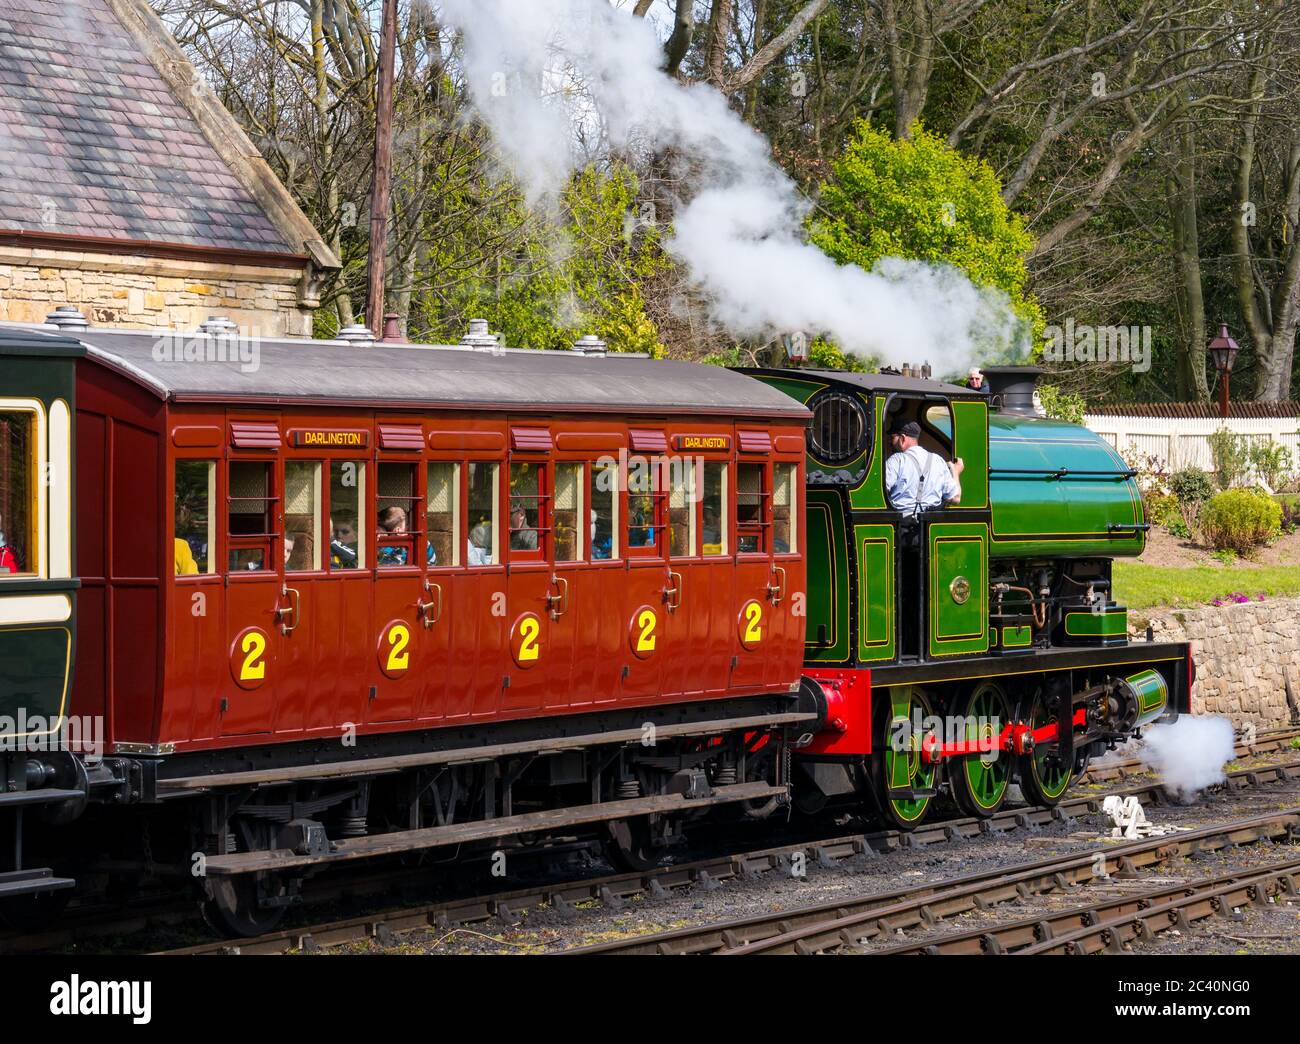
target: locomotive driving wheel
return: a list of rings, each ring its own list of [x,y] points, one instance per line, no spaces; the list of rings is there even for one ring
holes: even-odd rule
[[[262,905],[261,896],[282,897],[288,892],[286,886],[277,876],[263,873],[208,878],[204,884],[205,897],[201,903],[201,912],[208,925],[216,931],[233,938],[257,936],[274,931],[279,925],[287,912],[287,905]]]
[[[1073,777],[1073,765],[1062,762],[1056,742],[1038,746],[1029,754],[1019,757],[1019,783],[1025,798],[1031,804],[1054,807],[1059,803],[1068,789]],[[1043,728],[1056,720],[1053,711],[1042,690],[1038,689],[1031,702],[1029,719],[1032,729]]]
[[[992,752],[969,754],[954,759],[948,766],[948,776],[954,799],[963,812],[970,816],[985,817],[993,815],[1003,804],[1010,780],[1013,758],[1006,752],[998,750]],[[1001,687],[991,682],[983,682],[976,685],[954,708],[965,718],[964,739],[968,741],[997,738],[1006,724],[1012,720],[1011,703]]]
[[[917,733],[916,723],[932,716],[932,707],[924,693],[916,688],[902,686],[888,690],[891,699],[879,701],[881,709],[877,722],[879,753],[872,758],[875,769],[874,785],[871,789],[881,815],[888,824],[896,829],[911,831],[925,819],[933,803],[933,795],[937,782],[938,765],[923,760],[920,749],[922,736]],[[912,791],[909,797],[890,797],[891,789]]]

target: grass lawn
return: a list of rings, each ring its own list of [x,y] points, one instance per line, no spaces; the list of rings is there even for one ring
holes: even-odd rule
[[[1159,566],[1116,560],[1113,569],[1113,597],[1133,610],[1159,606],[1184,607],[1203,605],[1233,592],[1241,592],[1251,596],[1289,597],[1300,596],[1300,566],[1271,566],[1247,567],[1201,566],[1191,567]]]

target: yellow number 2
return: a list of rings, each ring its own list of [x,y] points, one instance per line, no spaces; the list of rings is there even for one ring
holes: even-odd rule
[[[750,602],[745,609],[746,626],[745,631],[745,643],[760,643],[762,639],[762,631],[761,622],[763,610],[762,605],[757,602]]]
[[[636,651],[640,653],[653,653],[656,647],[656,641],[655,630],[657,622],[657,617],[653,610],[647,609],[641,612],[637,619],[637,624],[641,629],[637,639]]]
[[[390,672],[401,672],[407,670],[409,666],[409,653],[407,649],[410,639],[410,631],[404,624],[396,624],[389,629],[387,639],[391,647],[387,661],[386,670]]]
[[[540,633],[540,622],[535,618],[530,616],[522,620],[520,624],[521,641],[518,659],[522,661],[534,661],[539,658],[540,650],[538,640]]]
[[[255,630],[245,635],[240,644],[241,651],[246,654],[240,669],[239,681],[261,681],[265,679],[266,667],[264,657],[266,646],[266,637]]]

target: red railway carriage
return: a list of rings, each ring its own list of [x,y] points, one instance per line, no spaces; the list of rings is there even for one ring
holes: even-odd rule
[[[514,351],[491,347],[368,346],[88,330],[75,369],[77,642],[69,714],[104,718],[106,759],[90,773],[91,797],[159,805],[188,824],[188,844],[170,855],[182,867],[200,850],[208,907],[230,931],[262,930],[286,907],[303,875],[331,862],[556,828],[599,828],[627,864],[653,859],[687,818],[720,804],[761,816],[785,802],[784,748],[808,718],[796,708],[804,639],[803,482],[805,408],[778,391],[724,369],[617,355]]]

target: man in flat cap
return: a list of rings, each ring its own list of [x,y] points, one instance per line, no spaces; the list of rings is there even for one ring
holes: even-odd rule
[[[959,459],[949,462],[919,445],[920,427],[916,422],[898,421],[890,429],[890,442],[893,452],[885,463],[885,487],[890,506],[910,516],[949,503],[959,503],[961,494],[959,479],[965,464]]]

